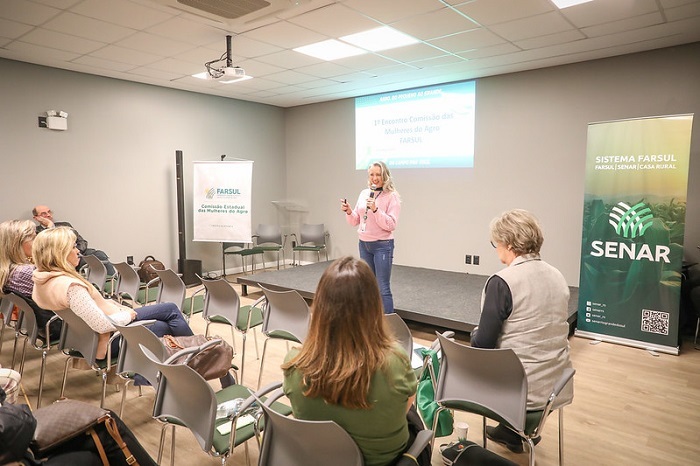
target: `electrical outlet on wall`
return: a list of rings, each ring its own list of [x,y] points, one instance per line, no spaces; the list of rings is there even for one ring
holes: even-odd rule
[[[471,264],[472,262],[472,256],[470,255],[465,255],[465,264]]]
[[[473,264],[475,265],[479,265],[480,261],[480,259],[478,255],[474,255],[473,258]]]

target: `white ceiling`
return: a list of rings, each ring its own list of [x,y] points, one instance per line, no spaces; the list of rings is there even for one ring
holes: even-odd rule
[[[560,11],[548,0],[268,0],[270,6],[231,21],[200,11],[196,15],[175,0],[0,0],[0,57],[81,72],[190,91],[288,107],[426,85],[468,79],[571,63],[700,41],[700,0],[597,0]],[[421,40],[414,45],[327,62],[294,52],[295,47],[371,29],[385,24]],[[229,84],[194,79],[190,75],[204,71],[204,63],[219,58],[226,50],[225,35],[233,35],[233,64],[242,68],[255,79]],[[248,4],[250,0],[218,0],[223,3]]]

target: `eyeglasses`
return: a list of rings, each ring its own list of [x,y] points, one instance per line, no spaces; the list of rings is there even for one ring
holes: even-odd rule
[[[494,241],[490,241],[490,243],[493,248],[497,248],[497,246],[492,242]]]
[[[37,216],[43,217],[47,217],[52,216],[53,212],[52,210],[48,210],[50,211],[38,213]]]

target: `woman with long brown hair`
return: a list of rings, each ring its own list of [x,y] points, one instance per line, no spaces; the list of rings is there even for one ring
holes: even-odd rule
[[[406,414],[414,399],[416,390],[416,378],[405,351],[394,340],[385,326],[380,293],[375,277],[366,262],[350,257],[343,257],[333,262],[322,275],[314,299],[309,333],[301,348],[290,351],[282,367],[284,371],[284,392],[290,400],[295,418],[310,420],[333,420],[353,437],[363,454],[366,466],[382,466],[392,464],[406,449],[409,438]]]

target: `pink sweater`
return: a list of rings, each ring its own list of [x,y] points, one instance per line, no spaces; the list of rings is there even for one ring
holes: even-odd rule
[[[350,214],[346,214],[346,219],[349,225],[358,226],[359,239],[363,241],[373,241],[393,239],[394,237],[393,233],[397,225],[401,207],[398,194],[394,192],[375,191],[375,204],[377,208],[376,213],[371,211],[367,212],[366,226],[364,219],[366,208],[366,204],[371,192],[371,189],[365,189],[360,193],[355,207]]]

